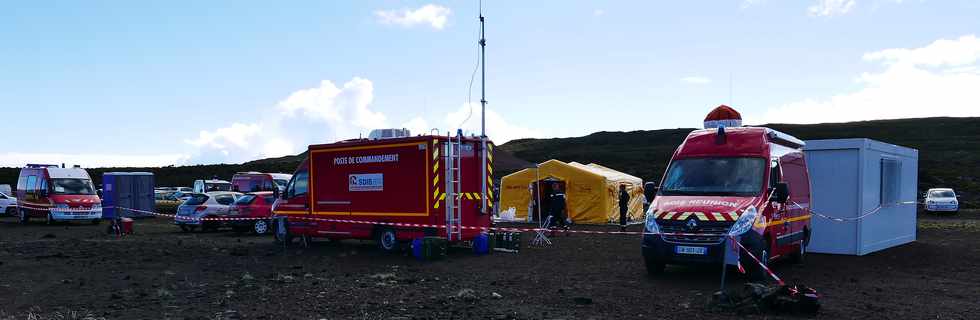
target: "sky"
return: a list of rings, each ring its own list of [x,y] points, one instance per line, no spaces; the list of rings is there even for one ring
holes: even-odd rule
[[[5,139],[0,144],[0,165],[17,167],[29,162],[78,164],[84,166],[151,166],[233,163],[302,152],[309,145],[365,136],[374,128],[410,128],[414,134],[463,130],[479,134],[478,13],[478,1],[10,1],[0,4],[0,115]],[[736,107],[747,124],[835,122],[933,116],[980,116],[980,0],[816,0],[614,1],[487,1],[482,5],[486,21],[487,135],[498,144],[514,139],[581,136],[594,132],[700,127],[705,114],[720,103]]]

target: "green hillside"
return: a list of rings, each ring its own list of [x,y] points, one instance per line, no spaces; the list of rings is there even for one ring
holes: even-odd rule
[[[787,124],[770,124],[765,126],[805,139],[869,138],[919,150],[919,191],[938,186],[951,187],[963,193],[966,204],[975,207],[980,199],[980,125],[980,118],[920,118],[908,119],[803,125]],[[540,162],[550,159],[587,163],[594,162],[641,177],[646,181],[659,181],[671,154],[693,128],[622,132],[598,132],[582,137],[546,139],[524,139],[511,141],[499,147],[519,158],[534,162]]]

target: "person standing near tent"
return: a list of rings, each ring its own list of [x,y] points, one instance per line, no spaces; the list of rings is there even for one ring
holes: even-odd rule
[[[554,227],[560,227],[564,230],[568,230],[568,227],[566,223],[565,211],[566,205],[566,197],[559,183],[555,183],[553,186],[549,201],[550,201],[550,215],[554,222]]]
[[[627,221],[630,197],[625,184],[620,185],[619,200],[619,222],[621,231],[625,232],[627,227]]]

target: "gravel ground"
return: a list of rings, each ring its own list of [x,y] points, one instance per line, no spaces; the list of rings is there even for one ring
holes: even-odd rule
[[[521,252],[476,256],[464,248],[453,248],[446,260],[427,262],[416,261],[406,254],[385,254],[366,241],[317,241],[309,248],[276,246],[270,237],[236,234],[229,232],[181,233],[165,219],[137,220],[136,234],[118,239],[104,235],[105,226],[18,224],[11,218],[0,218],[0,319],[74,319],[97,318],[120,319],[378,319],[453,318],[490,319],[603,319],[799,318],[787,315],[742,315],[709,307],[708,302],[719,284],[718,268],[669,267],[665,276],[651,277],[644,273],[637,236],[593,235],[560,236],[551,247],[525,248]],[[860,257],[810,254],[805,265],[777,263],[774,270],[790,283],[803,283],[819,290],[823,307],[816,319],[975,319],[980,312],[980,212],[963,211],[953,217],[920,213],[918,242]],[[734,276],[727,285],[737,288],[745,280]],[[615,227],[595,226],[582,228],[610,231]]]

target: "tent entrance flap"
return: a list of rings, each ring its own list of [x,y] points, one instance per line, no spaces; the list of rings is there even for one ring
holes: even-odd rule
[[[531,217],[531,221],[536,222],[540,222],[551,213],[552,205],[551,196],[561,190],[566,190],[566,182],[557,178],[550,177],[536,181],[531,184],[529,189],[531,193],[532,197]]]

